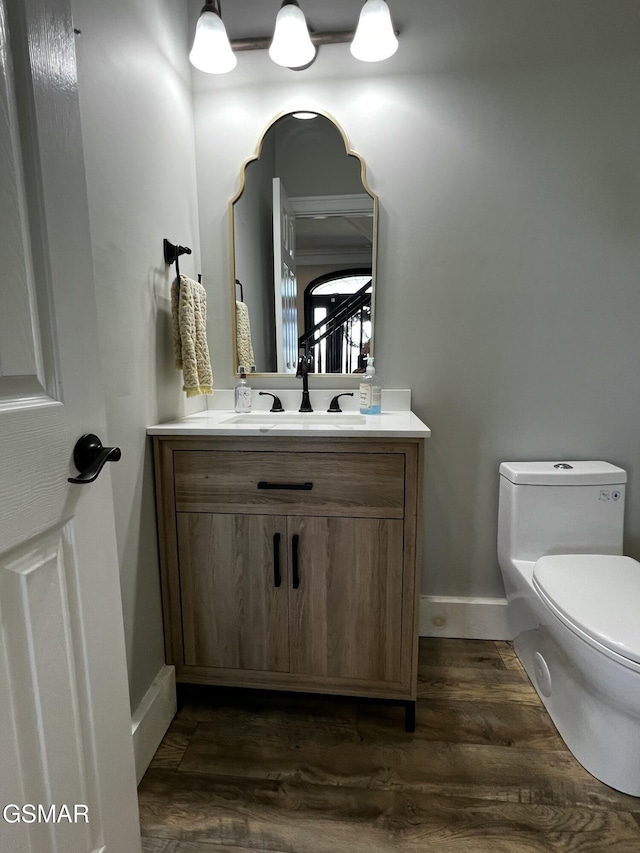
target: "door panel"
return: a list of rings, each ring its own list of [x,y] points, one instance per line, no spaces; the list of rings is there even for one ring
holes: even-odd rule
[[[12,681],[14,701],[22,712],[14,721],[15,735],[21,758],[24,791],[30,793],[26,802],[46,804],[55,803],[90,804],[76,664],[78,652],[69,610],[76,602],[70,600],[66,579],[73,557],[67,543],[57,534],[42,537],[3,562],[0,573],[0,586],[5,662]],[[97,811],[91,810],[97,822],[94,827],[82,821],[77,826],[44,824],[34,828],[43,849],[71,851],[95,850],[100,839],[94,835],[100,824]],[[69,532],[62,530],[65,539]]]
[[[185,665],[283,672],[289,671],[288,600],[288,573],[286,563],[286,518],[275,516],[193,513],[178,513],[178,539]],[[276,559],[279,563],[280,584],[277,579]]]
[[[44,297],[45,281],[36,280],[31,246],[33,234],[28,215],[28,200],[23,152],[21,148],[15,73],[9,46],[9,32],[3,0],[0,4],[0,233],[1,237],[0,290],[2,305],[0,312],[0,420],[3,440],[0,446],[0,504],[2,508],[2,547],[8,549],[24,541],[24,518],[30,522],[30,532],[35,533],[54,525],[58,517],[57,497],[64,484],[64,467],[52,463],[52,459],[68,456],[63,407],[55,396],[54,383],[45,379],[45,354],[48,380],[52,378],[53,366],[49,347],[43,345],[42,327],[46,327],[51,319],[44,308],[50,300],[42,298],[39,315],[37,290]],[[23,455],[15,450],[27,441],[31,452]],[[39,489],[32,488],[38,476]]]
[[[403,547],[403,521],[390,519],[310,518],[289,518],[288,539],[291,548],[294,535],[298,536],[299,589],[291,588],[291,672],[343,678],[385,682],[402,681],[401,662]]]
[[[22,396],[27,386],[27,396],[45,393],[33,271],[31,260],[30,242],[25,195],[13,72],[3,5],[0,8],[0,195],[3,201],[0,211],[0,232],[3,236],[3,256],[0,268],[0,293],[2,293],[3,309],[0,313],[0,399],[6,400],[18,393]]]

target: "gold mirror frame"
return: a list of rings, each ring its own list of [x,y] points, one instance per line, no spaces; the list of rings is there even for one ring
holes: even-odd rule
[[[237,373],[236,275],[234,205],[241,197],[245,189],[247,167],[259,159],[261,154],[264,140],[268,132],[278,121],[301,110],[282,111],[274,117],[265,128],[259,138],[255,153],[243,162],[241,167],[239,189],[229,203],[228,212],[230,237],[229,242],[231,282],[232,373],[235,377]],[[328,112],[315,108],[309,111],[325,118],[338,130],[344,143],[346,156],[356,157],[360,165],[360,177],[364,190],[372,199],[373,211],[372,257],[371,264],[372,287],[371,300],[371,332],[369,353],[374,356],[375,318],[375,301],[377,282],[378,198],[369,185],[366,174],[366,164],[363,156],[351,148],[348,136],[338,121]],[[285,373],[256,371],[252,376],[265,377],[289,377],[293,374]],[[313,373],[314,378],[324,377],[335,381],[336,377],[342,377],[354,375],[347,373]]]

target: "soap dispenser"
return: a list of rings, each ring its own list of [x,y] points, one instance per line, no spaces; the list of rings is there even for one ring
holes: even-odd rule
[[[251,412],[252,403],[251,394],[251,388],[247,383],[245,367],[241,365],[238,369],[238,379],[236,382],[234,391],[235,409],[236,413],[246,413]]]
[[[367,356],[367,365],[360,384],[360,413],[371,415],[381,413],[381,388],[377,380],[375,373],[374,360],[374,356]]]

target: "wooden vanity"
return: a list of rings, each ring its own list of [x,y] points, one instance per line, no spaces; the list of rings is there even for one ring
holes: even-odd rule
[[[177,681],[383,698],[405,704],[407,730],[415,727],[419,583],[418,556],[422,513],[423,438],[190,435],[154,434],[159,537],[167,662],[175,666]]]

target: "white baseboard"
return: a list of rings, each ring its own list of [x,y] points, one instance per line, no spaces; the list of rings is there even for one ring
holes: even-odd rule
[[[512,639],[507,618],[507,600],[498,598],[421,596],[420,609],[419,632],[421,636],[455,638],[506,640]]]
[[[177,710],[176,695],[175,669],[171,666],[163,666],[132,716],[132,732],[137,783],[140,782]]]

